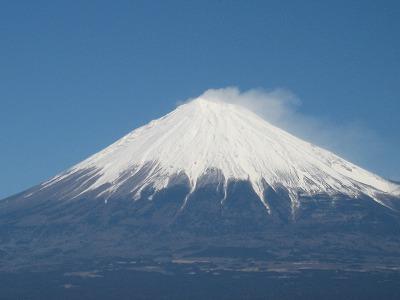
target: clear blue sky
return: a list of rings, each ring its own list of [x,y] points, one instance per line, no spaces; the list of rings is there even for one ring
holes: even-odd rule
[[[20,191],[44,180],[67,168],[106,146],[132,129],[164,114],[173,109],[177,101],[201,94],[206,89],[235,85],[242,89],[283,87],[291,90],[303,101],[300,112],[339,124],[356,121],[365,124],[384,141],[370,156],[351,157],[353,161],[385,177],[400,179],[400,2],[396,1],[1,1],[0,8],[0,198]],[[346,146],[338,152],[347,153]]]

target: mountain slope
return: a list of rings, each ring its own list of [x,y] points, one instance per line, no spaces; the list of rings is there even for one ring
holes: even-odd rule
[[[96,269],[100,261],[114,262],[116,258],[136,259],[151,258],[167,261],[190,257],[201,257],[213,263],[221,263],[221,257],[227,257],[229,268],[236,269],[239,265],[251,267],[255,259],[281,261],[327,261],[337,263],[371,262],[388,265],[400,263],[400,208],[399,185],[385,180],[325,150],[299,139],[267,122],[255,114],[240,106],[200,98],[180,106],[171,113],[132,132],[110,146],[54,178],[19,194],[0,201],[0,269],[33,268],[48,266],[75,265],[79,260]],[[244,259],[237,265],[237,259]]]

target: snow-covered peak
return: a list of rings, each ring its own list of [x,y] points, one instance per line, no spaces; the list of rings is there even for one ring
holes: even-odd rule
[[[167,115],[133,131],[103,150],[75,166],[65,173],[54,178],[44,185],[50,185],[73,173],[84,170],[97,170],[96,179],[85,191],[96,189],[104,184],[111,183],[111,187],[104,192],[110,194],[117,190],[120,185],[127,180],[126,172],[136,173],[144,166],[150,164],[152,168],[140,184],[140,188],[132,187],[132,191],[139,195],[143,188],[150,185],[157,191],[167,186],[172,175],[184,173],[188,176],[193,190],[196,186],[197,179],[209,169],[218,169],[224,174],[225,185],[229,179],[248,179],[268,210],[268,200],[263,198],[264,182],[273,187],[281,184],[288,189],[292,198],[293,206],[297,206],[296,195],[300,192],[309,194],[320,193],[334,194],[339,193],[355,196],[362,193],[367,194],[379,201],[375,196],[381,193],[391,194],[399,187],[343,159],[328,151],[304,141],[272,125],[253,112],[241,106],[224,102],[214,98],[200,97],[178,107]]]

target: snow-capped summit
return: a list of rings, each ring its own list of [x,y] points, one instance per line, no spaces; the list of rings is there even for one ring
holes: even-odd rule
[[[265,186],[283,186],[288,190],[293,207],[298,206],[297,197],[299,193],[311,195],[322,193],[331,195],[343,194],[355,197],[360,194],[368,195],[381,204],[387,205],[380,201],[380,195],[399,194],[398,186],[343,159],[328,151],[300,139],[272,125],[253,112],[241,106],[205,97],[200,97],[177,107],[174,111],[131,132],[113,144],[63,173],[55,177],[42,185],[42,190],[74,174],[85,174],[85,179],[75,197],[89,192],[98,191],[98,196],[108,197],[116,192],[134,176],[141,175],[129,189],[133,198],[138,198],[145,187],[152,187],[155,193],[168,186],[173,175],[186,174],[193,192],[199,179],[209,169],[221,171],[225,191],[229,180],[248,180],[265,206],[269,210],[268,200],[264,196]]]

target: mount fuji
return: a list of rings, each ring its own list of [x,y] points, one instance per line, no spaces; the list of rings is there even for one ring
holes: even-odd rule
[[[351,262],[355,258],[364,261],[392,264],[400,260],[400,186],[367,171],[326,150],[298,138],[266,121],[255,113],[241,106],[202,96],[180,106],[167,115],[133,131],[108,147],[62,173],[39,185],[0,201],[0,256],[3,268],[51,266],[86,260],[146,257],[176,259],[200,257],[210,260],[223,257],[281,261],[328,260],[336,263]]]

